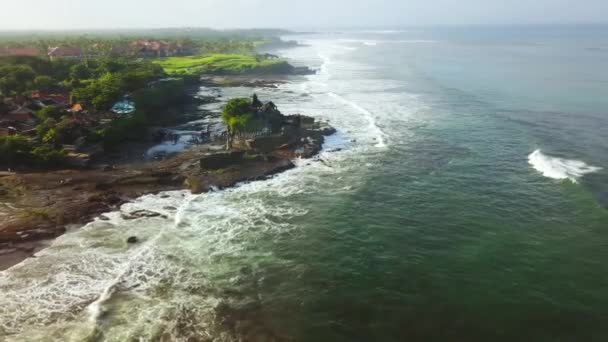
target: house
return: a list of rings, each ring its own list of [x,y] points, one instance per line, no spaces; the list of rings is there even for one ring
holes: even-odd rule
[[[85,54],[81,48],[73,47],[53,47],[48,49],[48,56],[51,60],[51,61],[59,59],[66,59],[79,60],[84,58]]]
[[[0,48],[0,57],[38,57],[42,55],[38,49],[29,47],[18,47],[16,48]]]
[[[20,106],[19,108],[15,109],[4,115],[3,114],[2,120],[22,124],[34,122],[35,118],[35,112],[25,106]]]
[[[52,94],[40,92],[32,93],[31,97],[36,103],[39,107],[52,106],[67,107],[70,103],[70,98],[69,94],[65,93],[54,93]]]
[[[196,49],[190,44],[169,42],[162,40],[138,40],[133,42],[129,46],[130,50],[140,57],[147,57],[154,58],[176,56],[191,55],[196,53]]]
[[[72,113],[79,113],[83,112],[83,108],[81,104],[74,104],[68,111]]]

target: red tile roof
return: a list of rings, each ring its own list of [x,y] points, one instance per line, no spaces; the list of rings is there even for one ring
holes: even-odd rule
[[[22,56],[37,57],[41,55],[40,51],[38,49],[34,48],[23,47],[21,48],[0,48],[0,56]]]
[[[49,48],[49,50],[48,55],[52,57],[79,57],[83,56],[83,52],[82,49],[73,47],[57,47],[53,48]]]

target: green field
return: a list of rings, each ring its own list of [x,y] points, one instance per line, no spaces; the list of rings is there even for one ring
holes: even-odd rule
[[[211,55],[192,57],[172,57],[156,60],[154,63],[161,65],[168,74],[216,74],[220,75],[227,74],[247,74],[251,73],[268,74],[277,73],[282,74],[291,72],[293,67],[284,60],[276,59],[264,59],[260,57],[244,55],[228,54],[213,54]]]

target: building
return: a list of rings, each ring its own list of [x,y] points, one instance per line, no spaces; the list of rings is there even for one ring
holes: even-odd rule
[[[177,56],[182,56],[195,54],[196,50],[191,44],[186,44],[171,42],[160,40],[138,40],[133,42],[129,46],[129,51],[133,51],[137,56],[142,57],[155,58]]]
[[[39,57],[42,55],[38,49],[29,47],[18,47],[16,48],[0,48],[0,57]]]
[[[31,97],[39,107],[51,106],[66,107],[70,104],[70,95],[66,93],[56,93],[50,94],[41,92],[38,92],[31,94]]]
[[[53,47],[48,49],[48,56],[51,61],[59,59],[63,59],[80,60],[84,58],[85,54],[81,48],[71,47]]]
[[[20,107],[9,112],[3,115],[1,119],[5,121],[21,124],[31,123],[35,121],[35,114],[32,110],[25,106],[20,106]]]

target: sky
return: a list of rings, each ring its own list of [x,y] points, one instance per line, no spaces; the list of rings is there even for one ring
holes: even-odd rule
[[[0,30],[61,29],[180,27],[243,28],[256,27],[293,28],[381,27],[395,27],[439,25],[496,24],[599,23],[608,23],[608,0],[0,0]]]

